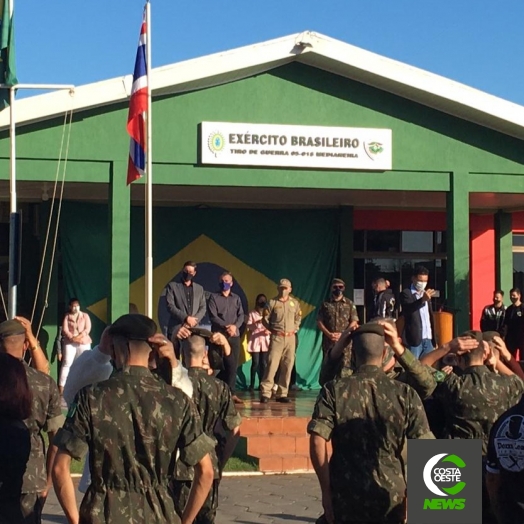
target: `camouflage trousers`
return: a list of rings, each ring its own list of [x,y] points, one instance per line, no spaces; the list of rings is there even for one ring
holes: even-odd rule
[[[218,507],[218,488],[220,481],[219,479],[215,479],[211,489],[205,501],[194,522],[194,524],[214,524],[216,516],[216,512]],[[190,494],[192,484],[191,482],[175,481],[172,484],[173,496],[175,509],[180,518],[181,518]]]
[[[23,494],[19,497],[0,501],[0,524],[41,524],[41,518],[43,507],[43,505],[37,493],[33,493],[29,494]]]

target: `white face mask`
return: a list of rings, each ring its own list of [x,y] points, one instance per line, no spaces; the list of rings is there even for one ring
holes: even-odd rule
[[[74,306],[72,309],[73,313],[77,313],[80,312],[80,307],[78,306]]]
[[[425,290],[427,285],[427,282],[418,281],[415,283],[415,287],[418,292]]]

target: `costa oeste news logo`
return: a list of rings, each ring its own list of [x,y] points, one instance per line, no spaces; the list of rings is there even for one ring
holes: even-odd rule
[[[466,499],[457,497],[464,489],[466,484],[462,479],[463,474],[462,469],[466,467],[464,460],[455,454],[439,453],[429,459],[424,467],[423,474],[423,479],[426,486],[429,491],[439,498],[425,498],[423,506],[424,510],[464,510],[466,506]]]

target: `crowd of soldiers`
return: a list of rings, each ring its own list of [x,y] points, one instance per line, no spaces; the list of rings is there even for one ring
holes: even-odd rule
[[[215,520],[221,474],[238,441],[241,419],[227,383],[215,377],[211,346],[226,356],[232,352],[227,336],[182,324],[173,331],[171,341],[158,332],[154,321],[142,315],[129,313],[106,328],[97,347],[82,354],[72,366],[64,394],[70,408],[64,420],[57,385],[49,375],[49,364],[27,320],[20,318],[0,323],[0,368],[6,378],[0,384],[0,459],[3,467],[0,471],[0,523],[40,523],[43,505],[52,484],[69,523],[211,523]],[[524,441],[524,373],[498,332],[471,331],[417,358],[401,341],[395,319],[381,316],[359,327],[349,307],[345,330],[327,340],[321,374],[322,387],[309,426],[311,459],[319,480],[324,511],[318,524],[401,524],[407,520],[407,439],[481,439],[483,444],[483,523],[515,524],[524,522]],[[85,493],[79,510],[69,468],[72,460],[88,456],[80,490]],[[282,293],[267,310],[282,309],[277,313],[294,324],[296,312],[285,308],[293,298]],[[514,454],[499,455],[498,438],[514,439]],[[335,280],[331,289],[338,303],[345,283]],[[17,398],[31,398],[30,416]],[[48,433],[50,444],[46,450],[41,433]],[[327,442],[332,441],[333,453],[329,460]],[[26,352],[32,357],[30,366],[26,363]],[[280,282],[281,287],[291,287],[289,282]],[[21,443],[29,442],[26,454]]]

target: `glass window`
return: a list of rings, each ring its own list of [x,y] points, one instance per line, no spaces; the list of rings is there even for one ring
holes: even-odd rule
[[[433,253],[434,248],[433,245],[433,232],[415,231],[402,231],[402,252],[411,253]]]
[[[368,252],[393,252],[398,253],[400,248],[400,241],[401,231],[367,231],[367,244],[366,248]]]
[[[436,231],[435,234],[435,252],[438,253],[446,253],[447,248],[446,243],[446,232],[444,231]]]
[[[522,290],[524,287],[524,252],[514,252],[513,255],[513,287],[517,287]]]
[[[524,234],[513,234],[513,246],[516,247],[524,246]]]
[[[354,251],[359,252],[364,252],[365,248],[364,245],[364,241],[365,231],[359,230],[355,231],[354,232]]]

